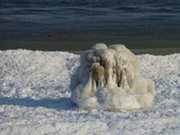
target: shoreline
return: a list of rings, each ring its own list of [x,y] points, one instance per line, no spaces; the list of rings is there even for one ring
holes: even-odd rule
[[[19,38],[14,39],[10,38],[6,39],[0,39],[0,50],[11,49],[15,49],[20,48],[36,50],[36,49],[45,50],[60,50],[64,51],[75,50],[77,51],[86,50],[96,43],[104,43],[108,45],[115,44],[123,44],[127,46],[128,48],[133,49],[138,49],[157,48],[180,48],[180,40],[159,39],[153,38],[155,39],[143,37],[121,37],[111,38],[113,37],[105,38],[101,38],[91,39],[90,36],[88,40],[88,38],[73,38],[69,37],[65,39],[58,38],[42,38],[36,37],[38,38],[23,38],[17,39]]]
[[[169,54],[180,53],[180,47],[178,48],[153,48],[139,49],[130,49],[133,53],[138,54],[145,54],[160,55],[168,55]],[[82,52],[80,51],[68,51],[76,54],[80,54]]]
[[[86,50],[90,48],[96,43],[100,42],[102,41],[95,40],[89,41],[91,40],[59,40],[47,39],[35,40],[30,39],[18,40],[20,39],[14,40],[2,40],[1,38],[0,43],[0,50],[6,50],[23,49],[32,50],[51,51],[65,51],[79,54],[82,51]],[[123,40],[119,39],[119,41],[113,40],[103,42],[107,44],[107,45],[114,44],[122,44],[126,45],[126,47],[133,51],[136,54],[146,54],[146,53],[158,55],[162,55],[174,53],[180,53],[180,41],[170,40],[154,40],[148,39],[150,40],[134,39],[130,38],[126,40]]]
[[[138,49],[130,49],[131,51],[137,55],[145,54],[156,55],[169,55],[171,54],[180,53],[180,47],[178,48],[154,48]],[[19,48],[14,48],[10,49],[10,48],[8,49],[0,49],[0,51],[16,50],[22,49],[26,50],[35,51],[45,51],[49,52],[47,51],[51,52],[60,51],[72,53],[76,54],[80,54],[85,50],[80,51],[70,50],[49,50],[35,49]]]

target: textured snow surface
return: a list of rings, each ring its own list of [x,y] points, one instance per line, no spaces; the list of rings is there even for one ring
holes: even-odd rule
[[[94,111],[79,110],[70,100],[70,92],[69,88],[70,78],[72,74],[79,64],[79,57],[80,56],[65,52],[44,52],[38,51],[16,50],[0,51],[0,135],[75,135],[94,135],[96,134],[109,135],[179,135],[180,133],[180,54],[174,54],[165,56],[143,55],[138,55],[141,65],[141,71],[145,78],[149,78],[155,81],[156,90],[157,94],[155,98],[155,103],[152,108],[139,112],[109,112],[92,110]]]

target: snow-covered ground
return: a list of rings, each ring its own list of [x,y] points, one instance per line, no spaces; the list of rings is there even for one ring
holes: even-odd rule
[[[141,70],[144,76],[155,81],[157,94],[155,98],[155,102],[152,108],[139,112],[110,112],[93,110],[93,111],[80,110],[70,101],[70,92],[69,88],[70,78],[73,72],[79,64],[79,56],[77,55],[65,52],[47,52],[19,50],[0,51],[0,135],[79,135],[96,135],[94,134],[111,135],[180,135],[180,54],[175,54],[163,56],[145,55],[138,55],[141,65]]]

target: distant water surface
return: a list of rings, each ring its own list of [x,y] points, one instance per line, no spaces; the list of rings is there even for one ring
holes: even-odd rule
[[[0,0],[0,49],[13,48],[45,49],[64,50],[77,50],[86,49],[96,42],[105,42],[109,44],[114,43],[124,43],[131,48],[153,48],[157,47],[162,48],[180,47],[180,0],[148,0],[144,1],[136,0],[116,0],[112,1],[106,0],[36,0]]]

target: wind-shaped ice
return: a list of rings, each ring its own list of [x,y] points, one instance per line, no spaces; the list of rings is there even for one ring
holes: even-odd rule
[[[112,45],[108,47],[104,43],[100,43],[95,45],[92,49],[88,50],[81,54],[80,61],[80,65],[76,72],[73,76],[71,80],[72,100],[75,103],[81,108],[90,109],[100,109],[114,111],[132,111],[148,107],[152,105],[155,94],[155,90],[153,81],[145,79],[141,76],[139,69],[139,63],[137,57],[128,49],[123,45]]]

